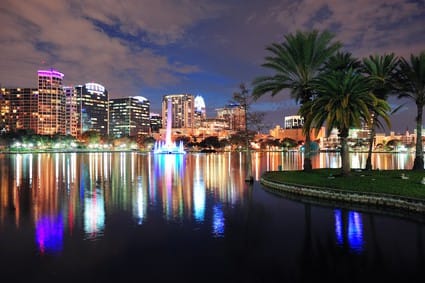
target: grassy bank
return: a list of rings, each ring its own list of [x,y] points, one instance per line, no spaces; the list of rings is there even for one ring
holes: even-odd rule
[[[425,200],[425,185],[420,182],[425,176],[425,172],[419,172],[408,170],[375,170],[369,171],[353,170],[351,176],[343,177],[340,176],[340,169],[316,169],[308,173],[301,171],[275,171],[265,172],[262,177],[266,180],[273,182],[291,185],[302,185],[315,187],[319,187],[357,192],[362,193],[367,193],[391,195],[418,199]],[[403,173],[408,179],[400,178]]]

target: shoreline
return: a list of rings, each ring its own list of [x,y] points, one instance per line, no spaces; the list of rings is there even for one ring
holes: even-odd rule
[[[363,205],[370,205],[385,208],[389,208],[398,210],[402,210],[408,213],[418,213],[422,214],[425,213],[425,200],[408,197],[398,196],[386,194],[378,193],[356,192],[352,191],[305,185],[296,185],[273,181],[262,176],[259,183],[267,188],[276,190],[285,193],[325,200],[343,203]]]

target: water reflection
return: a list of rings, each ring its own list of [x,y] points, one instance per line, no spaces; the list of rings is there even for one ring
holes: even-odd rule
[[[85,192],[84,203],[84,229],[87,239],[95,239],[102,235],[104,229],[105,221],[105,212],[104,203],[103,190],[98,186],[93,187],[95,188],[91,188]]]
[[[279,166],[281,166],[282,170],[301,170],[303,167],[304,154],[299,152],[255,152],[253,155],[253,167],[255,171],[255,177],[258,179],[261,174],[261,168],[265,168],[265,170],[272,171],[279,170]],[[407,169],[413,167],[414,154],[404,153],[372,153],[372,163],[373,169],[389,170],[390,169]],[[311,159],[313,168],[340,168],[341,164],[340,153],[336,152],[329,152],[327,153],[321,152],[312,155]],[[350,155],[350,164],[351,168],[364,168],[366,165],[367,153],[353,152]],[[265,154],[266,158],[260,158]]]
[[[221,204],[218,204],[213,207],[213,217],[212,228],[214,237],[222,237],[224,236],[225,224],[225,220]]]
[[[340,247],[348,247],[349,250],[356,253],[362,253],[364,244],[363,241],[363,228],[362,217],[360,213],[353,211],[343,211],[340,209],[334,209],[335,227],[335,232],[337,243]]]
[[[245,181],[246,156],[242,153],[167,155],[123,153],[92,153],[88,154],[60,153],[0,155],[0,226],[11,219],[18,229],[27,219],[31,219],[35,232],[36,243],[41,253],[60,251],[63,247],[63,235],[73,235],[75,231],[83,231],[85,240],[100,240],[107,229],[108,218],[118,211],[130,214],[137,225],[144,225],[151,216],[160,215],[165,222],[193,222],[200,226],[204,225],[212,230],[212,237],[224,237],[226,229],[226,211],[237,205],[242,205],[250,201],[249,191]],[[362,252],[364,248],[362,214],[352,211],[335,210],[334,216],[337,245],[346,246],[353,251]],[[302,169],[303,154],[295,152],[273,152],[267,153],[253,152],[252,165],[254,177],[257,181],[265,170],[276,170],[281,166],[283,170]],[[396,168],[410,168],[415,157],[406,153],[374,155],[373,163],[375,168],[389,169]],[[339,167],[339,153],[321,154],[313,156],[313,167]],[[351,160],[353,167],[361,167],[365,165],[366,154],[354,153]]]
[[[44,216],[37,220],[36,225],[36,242],[38,246],[39,250],[41,254],[50,253],[48,254],[53,254],[57,253],[61,251],[63,247],[63,241],[64,227],[62,217],[61,215],[58,215],[54,217],[48,216]]]
[[[202,223],[204,221],[205,213],[206,191],[200,165],[200,156],[196,155],[195,159],[194,178],[193,192],[194,196],[194,216],[197,222],[201,222]]]

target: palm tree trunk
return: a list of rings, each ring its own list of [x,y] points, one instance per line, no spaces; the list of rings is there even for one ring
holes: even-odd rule
[[[414,164],[412,170],[424,170],[423,148],[422,141],[422,121],[423,109],[423,105],[417,104],[417,108],[416,127],[416,150]]]
[[[312,164],[310,156],[311,154],[311,148],[310,144],[311,142],[310,131],[309,129],[306,133],[305,145],[304,146],[304,170],[305,172],[309,172],[312,171]]]
[[[343,176],[347,176],[350,175],[351,167],[350,169],[349,150],[347,141],[348,135],[348,130],[346,131],[341,131],[341,156],[342,174]]]
[[[366,162],[365,170],[372,170],[372,160],[371,162],[372,152],[373,146],[376,132],[375,127],[375,120],[372,120],[371,129],[370,135],[369,142],[368,154]]]

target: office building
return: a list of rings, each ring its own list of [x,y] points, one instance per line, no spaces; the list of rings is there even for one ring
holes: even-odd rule
[[[111,99],[109,104],[110,114],[110,134],[115,137],[122,137],[126,136],[131,137],[137,137],[141,135],[146,135],[150,133],[150,101],[141,96]]]
[[[37,112],[38,88],[0,88],[0,133],[13,132],[20,130],[32,130],[35,134],[37,130]]]
[[[65,106],[65,133],[66,135],[70,135],[74,137],[78,137],[80,133],[78,125],[79,120],[79,116],[77,98],[78,100],[77,94],[77,90],[75,87],[71,86],[65,86],[64,88],[64,92],[66,101]]]
[[[96,131],[103,135],[109,135],[109,119],[108,92],[103,85],[96,83],[87,83],[84,85],[80,85],[76,86],[77,108],[79,118],[78,121],[78,129],[80,135],[87,131]]]
[[[225,107],[216,109],[217,113],[217,118],[219,119],[223,119],[227,121],[228,121],[229,130],[238,131],[245,131],[246,126],[245,115],[245,110],[241,105],[237,104],[230,104],[226,106]]]
[[[163,127],[167,127],[167,119],[169,111],[168,108],[168,100],[170,99],[172,103],[171,116],[172,114],[172,128],[192,129],[194,126],[194,96],[190,94],[172,94],[163,96],[162,105],[162,123]]]

